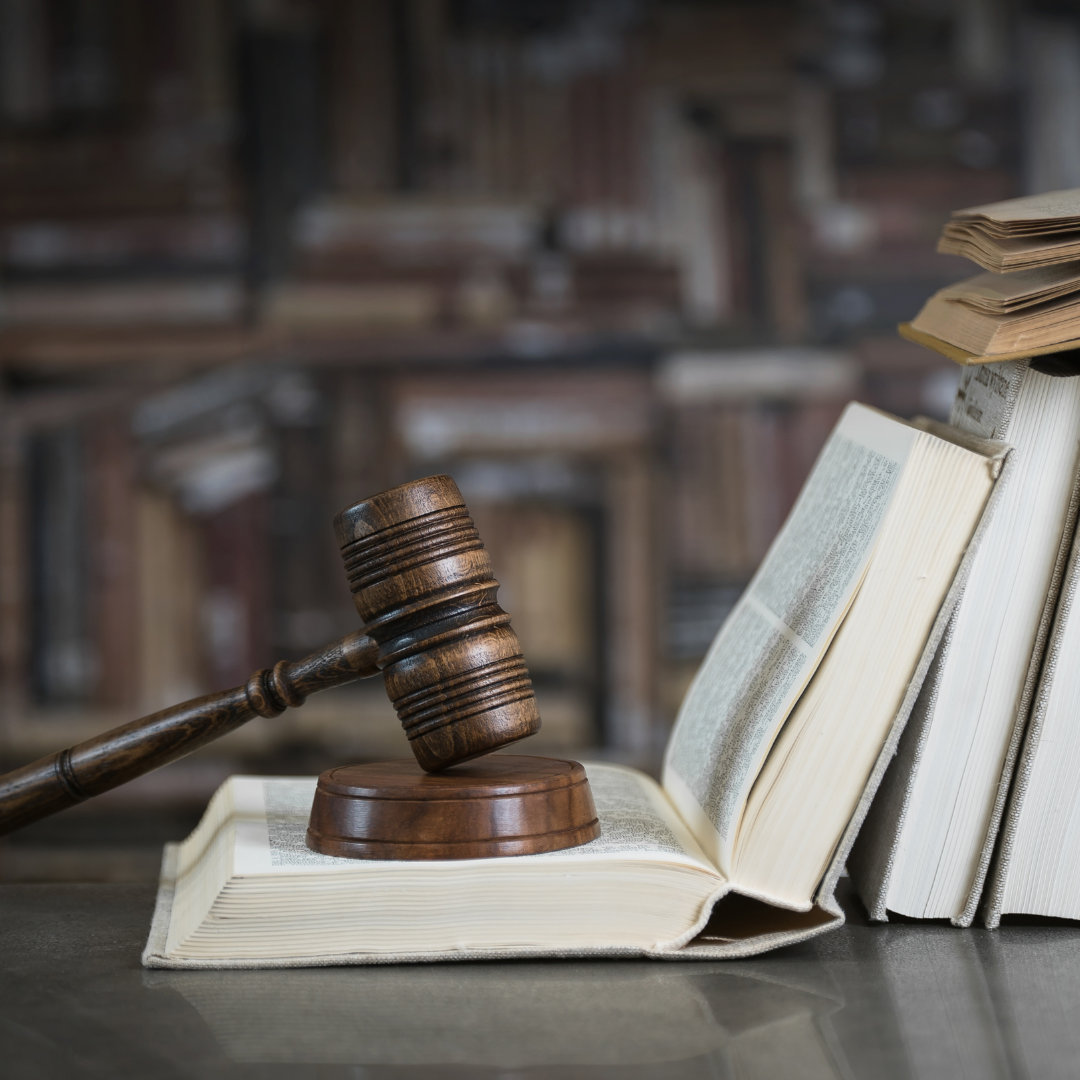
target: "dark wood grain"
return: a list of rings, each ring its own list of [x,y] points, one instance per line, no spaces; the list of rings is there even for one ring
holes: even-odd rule
[[[232,731],[256,716],[275,717],[289,707],[300,706],[310,693],[378,674],[376,644],[360,630],[295,663],[280,662],[273,668],[256,671],[244,686],[201,697],[147,716],[39,760],[0,777],[0,835],[13,830],[113,788],[179,758]]]
[[[455,482],[448,476],[434,476],[395,488],[340,512],[334,522],[354,602],[368,633],[379,645],[379,663],[389,693],[419,765],[432,772],[475,758],[537,732],[541,724],[530,677],[509,616],[496,602],[499,583],[494,579],[490,560]]]
[[[410,759],[327,770],[319,778],[307,833],[307,846],[323,854],[364,859],[462,859],[532,854],[577,846],[599,837],[600,828],[585,771],[578,762],[497,753],[436,774],[426,774]]]

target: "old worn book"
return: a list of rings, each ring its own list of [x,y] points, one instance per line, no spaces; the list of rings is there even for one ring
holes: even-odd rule
[[[848,863],[850,871],[871,916],[884,921],[890,912],[918,918],[950,918],[956,925],[970,926],[976,913],[1041,666],[1077,515],[1080,456],[1080,378],[1055,378],[1037,371],[1025,360],[964,370],[950,420],[973,434],[1004,440],[1014,446],[1007,475],[1001,481],[998,507],[973,558],[967,586]]]
[[[1000,273],[1071,262],[1080,258],[1080,188],[1035,195],[954,211],[938,242],[938,252],[967,257],[987,270]]]
[[[931,296],[910,325],[915,330],[946,342],[981,360],[1013,358],[1013,354],[1027,350],[1035,351],[1080,340],[1080,293],[1072,292],[1048,301],[996,314],[966,301],[971,292],[961,300],[959,286],[952,286]]]
[[[1077,779],[1080,756],[1080,623],[1076,610],[1080,565],[1080,540],[1074,537],[1068,566],[1031,715],[1026,731],[984,903],[983,918],[989,928],[997,927],[1003,915],[1018,914],[1080,919],[1080,788]]]
[[[949,286],[939,291],[936,295],[989,315],[1007,315],[1069,295],[1080,292],[1080,265],[1072,263],[1059,266],[1043,267],[1006,274],[984,273]]]
[[[833,895],[836,879],[912,705],[964,580],[1007,448],[929,421],[911,425],[853,403],[833,431],[784,527],[715,640],[683,704],[667,748],[662,786],[633,769],[587,765],[603,835],[580,848],[534,856],[439,863],[346,860],[309,852],[303,838],[315,780],[233,778],[215,795],[202,822],[182,845],[167,847],[158,904],[144,962],[150,966],[266,966],[523,956],[640,955],[680,958],[746,955],[822,932],[844,919]]]

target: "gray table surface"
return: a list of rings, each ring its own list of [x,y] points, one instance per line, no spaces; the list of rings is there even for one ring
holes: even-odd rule
[[[498,1078],[733,1078],[1080,1077],[1080,926],[1012,926],[993,933],[934,925],[867,926],[852,903],[850,925],[814,941],[743,962],[675,964],[657,962],[489,963],[234,972],[143,971],[138,960],[151,917],[154,889],[144,885],[3,885],[0,892],[0,1076],[6,1078],[83,1077],[187,1077]]]

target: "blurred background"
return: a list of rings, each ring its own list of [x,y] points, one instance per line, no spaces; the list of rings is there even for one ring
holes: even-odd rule
[[[894,335],[932,291],[976,269],[933,248],[950,209],[1080,183],[1080,21],[1073,3],[943,0],[693,2],[648,0],[0,0],[0,768],[11,768],[153,709],[244,681],[253,669],[302,654],[358,626],[330,525],[336,510],[407,479],[448,471],[458,480],[489,549],[536,685],[545,727],[528,750],[625,760],[654,771],[681,696],[712,637],[777,530],[844,403],[854,397],[902,415],[947,415],[959,369]],[[216,786],[233,771],[300,773],[408,752],[380,679],[322,695],[276,720],[258,720],[202,753],[0,843],[0,880],[155,880],[162,840],[184,836]]]

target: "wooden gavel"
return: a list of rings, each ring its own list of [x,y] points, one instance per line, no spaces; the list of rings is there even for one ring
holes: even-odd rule
[[[508,615],[496,603],[498,587],[488,556],[455,482],[448,476],[436,476],[399,486],[341,511],[334,523],[348,579],[364,628],[295,663],[283,661],[252,674],[245,685],[188,701],[132,722],[0,776],[0,835],[111,789],[188,754],[258,716],[271,718],[302,704],[310,694],[383,672],[385,684],[419,765],[433,773],[500,748],[536,732],[541,724],[530,677]]]

